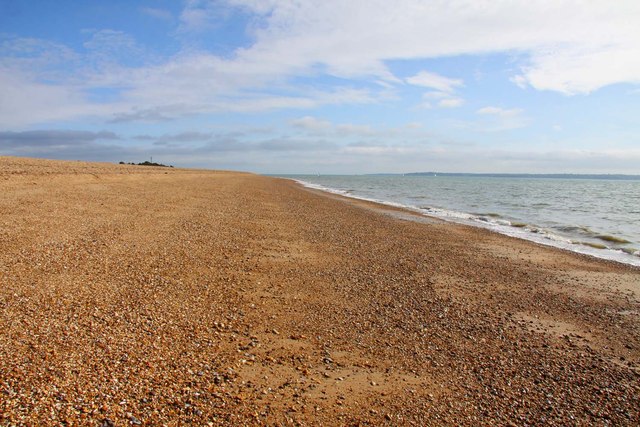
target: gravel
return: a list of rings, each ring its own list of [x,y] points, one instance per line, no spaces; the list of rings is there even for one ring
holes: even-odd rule
[[[69,426],[186,425],[640,425],[640,271],[468,227],[434,221],[413,221],[411,213],[303,189],[293,182],[248,174],[0,157],[0,426],[63,425]]]

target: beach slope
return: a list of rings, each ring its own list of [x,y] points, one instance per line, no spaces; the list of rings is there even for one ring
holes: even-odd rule
[[[0,425],[315,425],[638,425],[640,418],[640,270],[370,203],[308,190],[291,181],[240,173],[0,157]]]

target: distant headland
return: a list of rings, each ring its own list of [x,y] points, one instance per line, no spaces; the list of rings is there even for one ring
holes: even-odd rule
[[[150,161],[145,161],[140,163],[136,163],[132,162],[127,163],[123,161],[121,161],[118,163],[122,165],[126,164],[129,165],[146,166],[167,167],[172,168],[175,166],[171,165],[167,165]]]
[[[455,173],[433,172],[414,172],[403,174],[406,176],[437,176],[460,177],[478,177],[501,178],[536,178],[559,179],[594,179],[617,180],[640,180],[640,175],[610,174],[521,174],[499,173]]]

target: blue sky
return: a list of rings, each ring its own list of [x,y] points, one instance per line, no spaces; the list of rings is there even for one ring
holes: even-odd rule
[[[178,166],[247,170],[262,173],[365,173],[426,171],[463,172],[640,173],[640,3],[636,1],[505,1],[353,0],[295,1],[291,0],[85,1],[40,1],[0,0],[0,155],[9,155],[118,162],[153,159]]]

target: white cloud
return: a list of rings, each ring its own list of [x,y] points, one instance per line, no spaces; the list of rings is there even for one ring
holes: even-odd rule
[[[336,123],[311,116],[305,116],[288,122],[294,129],[304,129],[310,136],[320,136],[324,137],[329,136],[338,140],[345,141],[353,141],[355,137],[366,141],[366,145],[370,146],[373,140],[383,140],[387,139],[390,141],[399,139],[417,141],[433,136],[425,130],[423,124],[416,122],[412,122],[395,127],[378,127],[364,124],[346,123]]]
[[[433,102],[437,101],[436,106],[440,108],[455,108],[459,107],[463,105],[465,101],[454,93],[449,92],[435,91],[427,92],[422,95],[424,100],[418,107],[420,108],[429,109],[434,107]]]
[[[440,92],[449,93],[458,87],[463,86],[463,81],[459,79],[454,79],[446,77],[433,73],[425,71],[422,71],[411,77],[406,79],[406,82],[410,84],[435,89]]]
[[[235,0],[233,4],[243,6],[262,16],[264,23],[256,32],[257,43],[243,54],[270,58],[284,53],[281,49],[288,48],[287,63],[300,66],[316,63],[324,63],[332,74],[347,76],[374,74],[383,79],[391,77],[384,60],[428,58],[466,54],[517,51],[530,58],[516,79],[537,89],[548,89],[568,93],[585,93],[616,82],[640,82],[640,5],[634,0],[612,2],[598,1],[579,3],[569,0],[551,0],[531,2],[471,2],[466,1],[428,2],[416,0],[343,2],[338,0],[291,5],[289,1],[270,1],[267,6],[253,0],[247,1]],[[434,83],[427,78],[423,83]]]
[[[526,89],[528,85],[527,79],[522,75],[515,75],[509,79],[519,87],[523,89]]]
[[[603,47],[583,52],[573,51],[568,51],[561,54],[544,54],[534,56],[531,66],[523,69],[530,85],[538,89],[545,89],[561,92],[569,95],[581,93],[588,93],[600,87],[621,82],[627,82],[640,83],[640,49],[636,45],[632,46],[618,46],[614,49]],[[555,73],[548,72],[554,69]]]
[[[260,87],[268,83],[283,82],[289,76],[316,74],[319,64],[326,73],[349,78],[372,78],[376,81],[397,83],[398,79],[387,68],[384,61],[396,59],[413,59],[494,52],[517,51],[528,54],[530,59],[514,79],[524,85],[562,91],[587,91],[621,78],[625,81],[634,80],[640,73],[632,64],[640,55],[629,55],[617,59],[627,76],[615,72],[604,80],[600,74],[606,74],[608,65],[601,64],[576,72],[572,69],[570,73],[556,69],[558,57],[570,60],[582,54],[605,55],[607,46],[617,52],[620,45],[637,46],[639,30],[624,24],[640,13],[630,2],[615,8],[608,7],[604,2],[583,5],[578,20],[573,2],[554,1],[517,4],[511,3],[459,4],[454,1],[445,4],[403,0],[396,3],[380,2],[373,7],[370,3],[325,1],[321,3],[303,3],[293,6],[287,1],[262,2],[235,0],[226,4],[256,13],[253,31],[255,42],[251,46],[237,50],[230,60],[207,54],[180,56],[162,66],[143,70],[142,86],[172,89],[184,96],[214,87],[228,91]],[[182,17],[184,26],[195,30],[229,12],[220,3],[201,0],[188,2]],[[460,80],[424,71],[406,79],[410,83],[449,93],[464,83]],[[182,79],[191,79],[193,85],[186,85]],[[603,9],[606,13],[608,20],[602,20]]]
[[[325,120],[321,120],[314,117],[309,116],[305,116],[291,121],[291,126],[317,132],[322,131],[330,130],[333,126],[331,122]]]
[[[438,100],[436,105],[441,108],[456,108],[464,105],[464,100],[455,94],[456,88],[463,86],[464,82],[460,79],[453,79],[425,71],[421,72],[407,79],[406,82],[413,85],[431,88],[437,90],[424,93],[423,96],[424,101],[418,107],[428,109],[433,108],[432,100]]]
[[[79,65],[80,55],[69,47],[59,43],[34,38],[6,37],[0,34],[0,69],[15,78],[26,79],[58,80],[69,77],[69,73],[66,67]]]
[[[444,108],[454,108],[462,106],[464,104],[464,100],[460,98],[445,98],[447,99],[443,99],[438,102],[438,106]]]
[[[517,53],[519,59],[512,80],[521,86],[570,94],[588,93],[606,85],[623,82],[640,83],[640,2],[633,0],[576,2],[572,0],[543,0],[532,2],[492,2],[400,0],[392,2],[381,0],[298,2],[286,0],[188,0],[182,12],[176,34],[202,31],[230,17],[239,8],[252,15],[247,33],[252,37],[252,43],[224,57],[203,51],[185,51],[163,61],[126,67],[105,60],[108,66],[98,67],[82,64],[84,58],[78,58],[66,76],[57,68],[52,81],[51,52],[64,51],[67,56],[79,55],[69,49],[50,46],[49,53],[28,57],[1,55],[0,66],[10,74],[10,80],[20,79],[34,94],[35,101],[17,100],[23,106],[1,118],[6,126],[18,126],[44,119],[69,119],[88,114],[107,113],[109,117],[147,110],[158,112],[159,117],[174,117],[184,114],[221,111],[257,111],[278,108],[312,108],[320,105],[371,102],[388,95],[387,88],[363,90],[340,86],[321,91],[293,85],[293,77],[324,74],[394,87],[404,82],[434,89],[435,106],[451,107],[461,103],[455,91],[464,85],[461,80],[424,70],[404,80],[393,74],[387,65],[389,61],[423,59],[502,52]],[[98,32],[87,44],[106,58],[118,58],[122,49],[137,49],[127,34]],[[96,105],[87,94],[91,89],[115,88],[120,90],[119,98],[109,105]],[[43,89],[46,103],[38,104],[37,86]],[[6,79],[0,81],[4,92],[15,92]],[[435,98],[437,92],[450,93],[449,97]]]
[[[208,27],[212,19],[211,16],[215,14],[216,10],[214,6],[214,2],[203,1],[199,0],[187,0],[184,8],[179,17],[180,22],[179,31],[185,32],[194,31],[201,31]]]
[[[506,109],[504,108],[492,106],[487,106],[476,110],[477,114],[484,117],[483,121],[474,123],[472,126],[477,130],[489,132],[493,132],[509,130],[521,128],[528,126],[531,121],[529,118],[524,116],[524,110],[517,108]]]
[[[231,5],[232,2],[227,2],[223,0],[186,0],[185,5],[179,17],[179,23],[177,31],[182,34],[188,33],[195,34],[203,32],[219,25],[231,16],[232,12]],[[235,5],[236,7],[241,5]]]
[[[33,123],[37,123],[64,120],[70,117],[83,117],[100,115],[105,116],[114,111],[114,105],[104,105],[88,103],[81,92],[75,88],[71,87],[32,82],[0,68],[0,129],[20,129]]]
[[[336,127],[337,133],[343,135],[355,135],[368,136],[372,135],[376,133],[372,127],[368,125],[345,124],[341,124]]]

